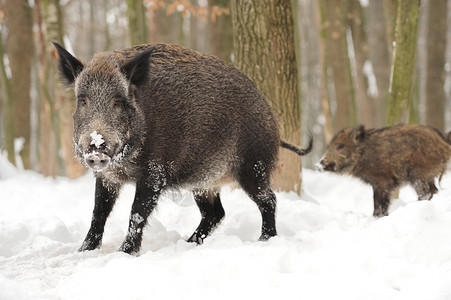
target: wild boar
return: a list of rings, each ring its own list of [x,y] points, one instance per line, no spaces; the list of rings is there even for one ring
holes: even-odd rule
[[[303,156],[312,149],[312,137],[307,148],[300,148],[281,141],[278,122],[272,110],[253,82],[235,67],[215,57],[174,45],[163,44],[134,46],[123,50],[98,53],[86,64],[76,58],[58,44],[54,43],[59,55],[59,72],[67,86],[75,88],[76,108],[74,115],[74,140],[76,153],[81,162],[93,170],[96,177],[95,204],[91,226],[79,251],[90,250],[100,247],[106,221],[122,187],[127,182],[136,183],[136,192],[130,215],[128,232],[119,250],[128,253],[138,253],[142,242],[142,231],[161,194],[170,189],[187,189],[192,191],[201,214],[200,224],[188,241],[200,244],[225,216],[219,193],[219,186],[231,181],[237,182],[257,205],[261,213],[262,225],[260,241],[276,235],[275,213],[276,209],[276,197],[270,186],[270,176],[275,166],[280,145]]]
[[[365,129],[362,125],[352,128],[346,128],[337,133],[328,146],[324,155],[319,164],[320,169],[333,172],[350,174],[359,178],[373,187],[374,209],[374,216],[378,217],[388,215],[391,193],[404,184],[410,184],[415,190],[418,195],[419,200],[431,199],[437,191],[435,184],[435,177],[440,179],[446,170],[451,154],[451,132],[446,139],[440,131],[432,127],[417,125],[398,125],[377,129]]]

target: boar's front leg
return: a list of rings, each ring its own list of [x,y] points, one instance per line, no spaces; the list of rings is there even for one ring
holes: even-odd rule
[[[141,246],[143,229],[147,222],[147,217],[151,214],[155,207],[160,194],[161,194],[161,187],[157,184],[149,184],[145,182],[138,181],[136,185],[136,191],[134,201],[133,203],[129,221],[129,228],[125,239],[119,250],[120,251],[130,254],[135,254],[139,252]]]
[[[120,185],[118,185],[107,183],[101,178],[96,178],[95,199],[95,204],[92,217],[91,226],[87,235],[82,245],[79,249],[79,251],[93,250],[100,247],[104,231],[104,227],[107,219],[111,211],[118,196],[120,188]]]
[[[373,187],[374,191],[374,211],[373,216],[378,217],[387,216],[388,214],[388,209],[390,202],[390,191],[386,189],[383,188]]]

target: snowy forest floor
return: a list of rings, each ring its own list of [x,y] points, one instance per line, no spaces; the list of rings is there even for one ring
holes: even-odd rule
[[[117,251],[126,233],[134,189],[131,185],[124,188],[114,210],[107,223],[102,248],[80,254],[77,250],[89,228],[94,194],[94,178],[89,174],[75,180],[64,178],[51,179],[29,171],[19,171],[13,168],[0,155],[0,299],[247,299],[344,299],[348,300],[385,299],[426,299],[430,300],[451,299],[451,174],[444,176],[439,193],[430,201],[416,201],[414,190],[408,187],[402,189],[397,200],[391,204],[390,216],[378,219],[372,218],[372,189],[354,178],[309,170],[303,170],[303,189],[301,198],[293,193],[277,193],[278,201],[277,225],[279,235],[265,243],[257,241],[260,233],[261,219],[257,208],[240,189],[222,188],[222,197],[227,217],[201,247],[185,242],[201,220],[199,212],[192,199],[176,202],[170,194],[162,198],[145,231],[140,256],[131,256]]]

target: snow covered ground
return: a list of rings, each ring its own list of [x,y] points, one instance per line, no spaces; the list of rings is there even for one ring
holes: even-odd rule
[[[140,257],[130,256],[116,251],[125,236],[134,188],[127,185],[107,223],[102,247],[98,250],[82,253],[76,252],[88,230],[93,206],[94,180],[90,174],[76,180],[47,178],[35,173],[13,169],[0,155],[0,299],[247,299],[344,299],[348,300],[379,299],[451,299],[451,173],[443,178],[440,191],[432,201],[415,201],[415,193],[409,188],[402,189],[398,199],[392,204],[390,216],[376,220],[372,216],[372,189],[353,178],[307,170],[303,172],[303,194],[300,198],[292,193],[278,193],[278,208],[277,221],[279,236],[267,242],[258,242],[261,218],[256,207],[241,190],[222,189],[222,196],[227,218],[202,246],[185,243],[201,218],[197,208],[191,201],[176,203],[169,196],[162,199],[145,232]]]

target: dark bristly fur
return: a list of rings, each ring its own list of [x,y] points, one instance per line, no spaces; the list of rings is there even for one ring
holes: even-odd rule
[[[372,185],[374,194],[374,216],[387,216],[391,193],[404,184],[411,184],[416,191],[420,200],[430,199],[437,191],[434,181],[436,177],[440,180],[446,169],[451,156],[451,149],[450,132],[447,139],[439,130],[431,127],[418,125],[398,125],[377,129],[366,129],[361,125],[356,127],[344,129],[337,133],[328,146],[324,157],[320,163],[324,170],[334,172],[351,174]]]
[[[119,250],[129,253],[136,253],[140,249],[143,229],[161,194],[165,190],[185,188],[193,191],[202,218],[198,227],[188,241],[200,244],[225,216],[218,191],[220,186],[231,181],[237,182],[257,205],[262,215],[262,231],[260,239],[265,240],[276,235],[275,217],[276,199],[270,185],[270,176],[275,167],[279,146],[285,147],[303,156],[311,150],[312,138],[307,149],[301,149],[280,140],[278,122],[272,110],[253,82],[235,67],[217,58],[178,46],[165,44],[141,45],[122,50],[95,54],[91,61],[84,64],[55,43],[59,56],[60,75],[67,84],[75,89],[77,107],[74,116],[74,141],[77,155],[84,164],[92,168],[96,176],[95,204],[91,226],[80,251],[91,250],[100,247],[106,221],[123,184],[127,182],[136,182],[136,192],[130,216],[128,234]]]

